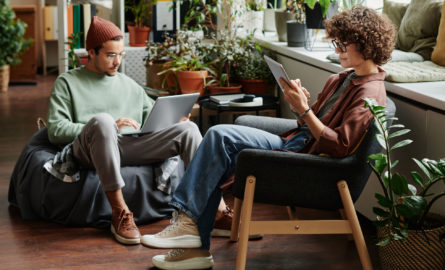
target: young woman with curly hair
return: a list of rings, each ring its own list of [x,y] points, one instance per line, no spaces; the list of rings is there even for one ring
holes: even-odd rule
[[[234,172],[237,156],[244,149],[250,148],[271,150],[276,149],[312,154],[322,153],[339,158],[349,155],[358,144],[371,122],[373,116],[364,106],[363,97],[375,98],[380,104],[385,105],[386,95],[384,84],[385,72],[378,66],[386,62],[390,57],[394,41],[394,29],[390,22],[372,10],[364,7],[356,7],[351,10],[337,14],[326,22],[326,30],[340,56],[341,66],[350,69],[330,77],[315,103],[310,107],[308,103],[309,93],[301,84],[300,80],[292,80],[288,85],[283,79],[280,84],[285,88],[284,97],[296,115],[299,123],[299,128],[289,131],[281,136],[275,135],[255,128],[233,125],[217,125],[208,130],[194,156],[173,196],[171,205],[177,209],[171,224],[158,234],[152,235],[145,235],[140,239],[144,245],[157,248],[171,248],[175,249],[164,255],[154,256],[152,260],[155,266],[162,269],[203,269],[213,266],[213,259],[209,251],[211,232],[222,193],[220,187]]]

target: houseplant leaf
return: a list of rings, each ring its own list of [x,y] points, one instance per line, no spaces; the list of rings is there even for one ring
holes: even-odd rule
[[[407,181],[405,177],[398,174],[398,173],[394,173],[396,174],[393,174],[392,179],[389,181],[392,191],[396,194],[400,196],[404,195],[409,193],[408,185]]]
[[[404,129],[394,132],[388,136],[388,139],[390,139],[400,136],[404,135],[410,132],[410,130],[408,129]]]
[[[392,151],[396,149],[407,145],[413,142],[411,139],[407,139],[402,141],[401,141],[397,143],[389,149],[391,150],[389,151]]]
[[[380,194],[376,193],[375,196],[376,200],[377,199],[379,204],[384,207],[388,207],[387,208],[391,207],[393,202],[391,200],[384,196]]]

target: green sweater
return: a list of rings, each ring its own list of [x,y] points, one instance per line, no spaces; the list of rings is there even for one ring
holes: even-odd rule
[[[78,68],[64,73],[57,78],[53,87],[49,103],[48,116],[48,136],[51,143],[58,145],[63,145],[72,142],[81,131],[85,124],[94,116],[99,113],[108,113],[116,120],[123,117],[127,118],[131,118],[142,124],[147,117],[152,108],[154,101],[148,97],[143,88],[130,78],[123,74],[117,73],[113,76],[95,73],[84,68]]]

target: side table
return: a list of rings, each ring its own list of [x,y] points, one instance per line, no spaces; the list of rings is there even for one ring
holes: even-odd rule
[[[220,117],[222,113],[250,112],[255,112],[258,116],[260,111],[269,110],[275,110],[277,118],[281,116],[280,113],[279,98],[274,96],[268,95],[255,95],[263,98],[263,105],[259,106],[239,107],[230,106],[227,104],[219,104],[210,100],[209,96],[204,96],[200,98],[198,102],[199,104],[199,128],[202,132],[202,125],[203,109],[215,111],[216,113],[217,123],[220,123],[221,120]]]

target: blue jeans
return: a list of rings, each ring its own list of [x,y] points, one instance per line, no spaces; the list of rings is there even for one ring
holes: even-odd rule
[[[210,249],[210,235],[214,225],[215,216],[223,193],[219,187],[234,173],[237,158],[239,153],[244,149],[263,149],[270,150],[279,149],[293,151],[299,151],[305,144],[308,137],[307,133],[302,132],[287,141],[282,139],[281,137],[265,131],[244,126],[232,125],[217,125],[208,130],[195,154],[174,194],[170,204],[177,209],[184,212],[197,223],[202,243],[202,249]]]

